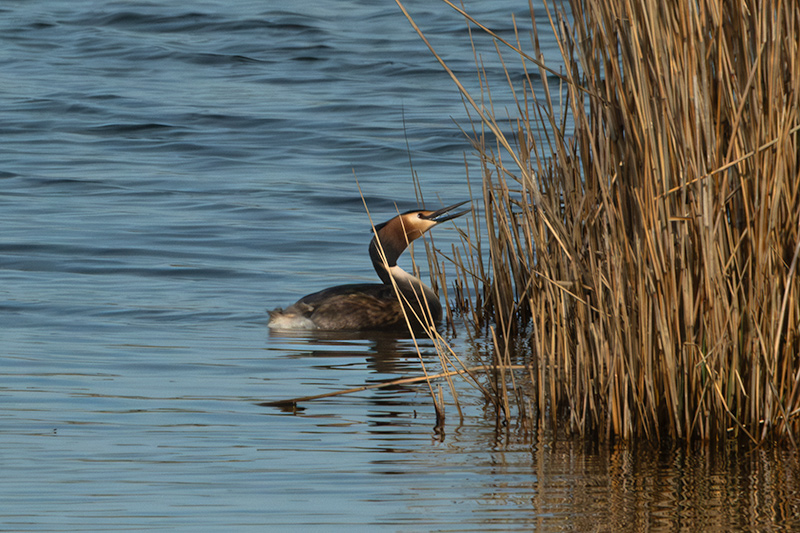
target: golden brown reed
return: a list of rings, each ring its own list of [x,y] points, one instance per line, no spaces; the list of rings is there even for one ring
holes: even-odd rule
[[[558,70],[544,64],[539,48],[534,8],[530,6],[531,28],[523,38],[514,20],[515,41],[504,40],[446,0],[472,26],[491,37],[516,109],[510,114],[493,108],[490,78],[476,52],[480,95],[471,94],[437,54],[441,65],[455,81],[475,119],[470,136],[481,161],[485,216],[452,254],[456,267],[455,302],[476,325],[490,324],[495,341],[494,364],[512,364],[509,347],[523,341],[532,354],[528,374],[492,373],[490,392],[506,417],[514,401],[520,413],[536,413],[539,428],[558,426],[572,433],[603,438],[645,438],[654,442],[744,437],[758,443],[772,438],[797,444],[800,421],[800,278],[797,265],[800,246],[800,7],[796,0],[773,2],[654,2],[647,0],[568,0],[569,14],[554,6],[545,6],[565,64]],[[399,5],[432,52],[436,53],[399,0]]]

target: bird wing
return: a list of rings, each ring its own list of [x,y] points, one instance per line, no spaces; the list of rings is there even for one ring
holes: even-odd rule
[[[320,329],[380,329],[402,326],[405,322],[400,304],[392,287],[384,284],[353,284],[334,287],[304,297],[294,305],[304,308],[306,315]]]

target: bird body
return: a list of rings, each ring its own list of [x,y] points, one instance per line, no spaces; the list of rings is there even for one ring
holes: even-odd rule
[[[375,235],[369,244],[369,253],[374,267],[383,284],[349,284],[332,287],[306,296],[287,308],[271,310],[269,325],[270,329],[287,330],[382,330],[398,329],[407,326],[406,315],[413,326],[426,320],[422,316],[430,317],[435,323],[441,319],[442,307],[434,292],[419,279],[405,271],[396,264],[397,260],[410,243],[438,224],[464,214],[469,210],[451,214],[452,210],[467,202],[463,202],[436,211],[416,210],[403,213],[375,227]]]

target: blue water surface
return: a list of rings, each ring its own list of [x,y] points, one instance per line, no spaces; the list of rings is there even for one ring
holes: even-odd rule
[[[364,250],[371,235],[358,184],[376,223],[416,205],[411,163],[430,206],[480,196],[480,169],[459,126],[469,128],[469,116],[455,87],[393,1],[197,1],[193,2],[33,0],[4,2],[0,7],[0,504],[0,529],[19,531],[251,531],[276,530],[609,531],[718,526],[728,530],[766,524],[779,528],[797,518],[796,484],[774,473],[798,472],[780,456],[749,456],[745,467],[726,460],[710,465],[680,450],[664,456],[586,448],[575,442],[547,442],[517,428],[498,425],[494,410],[468,384],[459,384],[462,418],[449,395],[445,428],[437,427],[429,389],[418,383],[303,403],[296,410],[261,406],[264,401],[323,393],[421,373],[420,358],[435,372],[438,363],[432,343],[385,337],[328,338],[270,335],[266,309],[289,304],[306,293],[339,283],[377,280]],[[415,0],[406,5],[446,62],[472,91],[479,87],[467,24],[446,4]],[[466,8],[499,33],[513,39],[512,15],[531,24],[528,3],[473,1]],[[476,36],[497,104],[515,112],[491,44]],[[469,364],[490,359],[490,345],[461,333],[450,341]],[[444,250],[459,239],[451,224],[436,231],[437,246]],[[558,63],[556,43],[543,37],[542,50]],[[550,32],[546,13],[535,5],[541,35]]]

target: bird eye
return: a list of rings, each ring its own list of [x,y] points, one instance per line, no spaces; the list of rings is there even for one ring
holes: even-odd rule
[[[418,218],[423,218],[423,214],[421,213],[419,213],[417,214]]]

